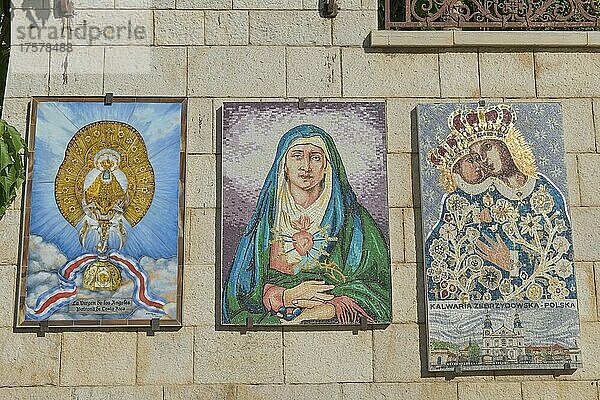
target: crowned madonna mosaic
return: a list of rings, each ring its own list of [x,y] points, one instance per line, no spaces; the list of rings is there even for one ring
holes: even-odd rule
[[[573,369],[581,366],[579,343],[579,323],[570,217],[568,211],[565,159],[560,105],[553,103],[520,103],[489,105],[439,104],[419,105],[417,109],[422,197],[425,275],[428,334],[428,366],[430,371],[509,369]]]

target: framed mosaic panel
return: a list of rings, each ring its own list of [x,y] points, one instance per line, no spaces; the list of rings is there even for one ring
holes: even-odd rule
[[[44,326],[50,329],[76,327],[94,328],[121,327],[137,328],[150,326],[179,327],[182,315],[183,221],[185,171],[186,116],[187,100],[180,98],[115,98],[105,106],[104,98],[36,97],[31,104],[28,141],[29,163],[24,209],[16,326],[22,328]]]
[[[430,104],[417,106],[424,245],[425,292],[427,297],[428,367],[430,371],[500,370],[506,369],[567,370],[581,367],[579,322],[570,218],[568,208],[565,156],[560,103],[515,103],[490,105]]]
[[[221,322],[225,325],[327,324],[332,325],[385,324],[391,322],[391,296],[384,103],[348,102],[307,103],[301,109],[298,103],[224,103],[222,111],[222,171]]]
[[[428,366],[430,371],[449,371],[527,369],[567,370],[580,367],[579,326],[570,217],[568,211],[566,170],[560,103],[515,103],[490,105],[430,104],[417,106],[422,200],[428,340]]]

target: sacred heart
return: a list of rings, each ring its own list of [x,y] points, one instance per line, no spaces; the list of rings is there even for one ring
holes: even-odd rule
[[[313,236],[305,230],[300,230],[302,231],[297,232],[292,236],[292,240],[294,247],[298,253],[302,256],[306,256],[312,248],[314,243]]]
[[[292,237],[292,241],[295,248],[299,255],[306,256],[312,248],[314,243],[313,236],[308,231],[310,228],[311,223],[309,218],[306,216],[302,216],[297,220],[292,222],[292,227],[298,231]]]

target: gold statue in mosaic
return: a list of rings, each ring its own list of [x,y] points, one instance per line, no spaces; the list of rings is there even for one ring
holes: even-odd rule
[[[79,229],[79,239],[83,248],[90,239],[94,241],[96,251],[101,256],[105,256],[110,249],[109,240],[112,232],[118,239],[118,249],[122,248],[127,239],[126,222],[133,228],[147,212],[152,202],[155,188],[154,172],[148,158],[147,150],[141,135],[136,129],[126,123],[113,121],[99,121],[81,128],[70,141],[65,152],[65,157],[59,168],[55,182],[55,198],[60,212],[71,225]],[[120,285],[120,271],[110,263],[103,264],[99,261],[86,268],[84,276],[84,283],[87,288],[93,290],[116,290]]]

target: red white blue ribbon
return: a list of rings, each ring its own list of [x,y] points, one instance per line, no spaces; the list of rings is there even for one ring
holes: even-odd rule
[[[162,309],[166,302],[165,300],[150,293],[149,288],[149,279],[147,274],[137,262],[115,252],[110,254],[109,258],[111,262],[118,266],[134,283],[134,288],[133,299],[135,303],[153,312],[164,313]]]
[[[151,312],[164,314],[163,307],[167,301],[149,292],[149,277],[142,267],[136,261],[114,251],[106,259],[93,254],[87,254],[80,256],[61,267],[58,272],[59,278],[59,285],[45,292],[37,299],[35,307],[26,309],[26,319],[33,320],[44,320],[61,308],[75,301],[78,289],[75,282],[78,275],[90,264],[101,259],[107,261],[120,268],[134,283],[133,301],[139,306]]]

